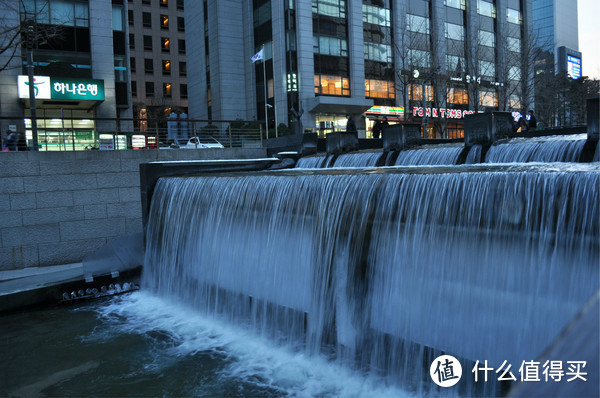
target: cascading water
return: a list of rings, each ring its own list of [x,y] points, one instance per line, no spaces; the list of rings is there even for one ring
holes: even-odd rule
[[[395,164],[397,166],[422,165],[455,165],[464,146],[454,145],[456,146],[445,146],[429,147],[425,146],[419,149],[401,150]]]
[[[306,157],[301,157],[297,162],[295,167],[298,168],[320,168],[323,163],[325,159],[325,156],[308,156]]]
[[[465,161],[465,164],[473,164],[480,163],[480,161],[482,150],[482,146],[480,145],[473,145],[469,151]]]
[[[535,360],[599,286],[599,168],[586,165],[554,165],[550,168],[522,166],[504,167],[499,166],[419,169],[401,168],[373,171],[315,170],[308,174],[289,171],[251,175],[161,178],[156,186],[149,216],[143,288],[194,306],[200,312],[225,320],[311,355],[330,354],[352,367],[387,374],[390,383],[421,392],[421,365],[427,362],[431,349],[444,351],[468,361],[487,360],[496,366],[508,359],[517,369],[522,360]]]
[[[342,154],[338,156],[334,163],[332,167],[340,168],[343,167],[375,167],[379,159],[383,156],[382,152],[370,152],[366,153],[356,153]]]
[[[505,142],[499,142],[491,146],[486,155],[486,163],[513,163],[536,162],[578,162],[587,137],[586,133],[569,136],[557,136],[533,138],[515,138]]]

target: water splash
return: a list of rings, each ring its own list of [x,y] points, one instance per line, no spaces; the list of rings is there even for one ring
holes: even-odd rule
[[[390,382],[420,392],[424,377],[420,366],[438,349],[470,361],[506,359],[516,364],[536,358],[598,287],[599,236],[598,167],[580,165],[576,168],[490,167],[485,173],[468,167],[409,171],[400,168],[377,172],[332,170],[252,176],[161,178],[156,186],[149,218],[143,286],[159,295],[187,303],[203,314],[209,314],[309,355],[328,355],[352,367],[387,374]]]
[[[486,163],[513,163],[536,162],[578,162],[587,137],[586,133],[569,136],[557,136],[534,138],[516,138],[491,146],[486,155]]]

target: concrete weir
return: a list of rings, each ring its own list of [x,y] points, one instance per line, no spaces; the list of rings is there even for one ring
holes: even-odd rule
[[[431,356],[443,352],[459,357],[465,369],[471,369],[474,362],[487,360],[497,367],[506,359],[517,369],[523,361],[537,360],[598,289],[599,268],[600,213],[597,165],[570,164],[536,165],[477,165],[456,167],[289,170],[210,174],[201,172],[157,179],[149,201],[145,258],[142,288],[175,300],[183,300],[203,313],[212,314],[284,344],[302,348],[310,355],[325,353],[353,367],[387,375],[390,382],[411,388],[427,374],[406,364],[430,363]],[[489,388],[488,394],[498,394],[497,387],[464,383],[462,393],[468,396]],[[588,332],[598,337],[598,330],[590,322]]]

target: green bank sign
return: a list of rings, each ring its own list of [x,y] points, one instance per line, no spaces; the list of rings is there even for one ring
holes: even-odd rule
[[[44,76],[34,76],[33,84],[34,88],[34,94],[36,99],[64,100],[80,100],[103,101],[105,99],[104,88],[104,81],[99,79],[59,78]],[[18,92],[19,98],[25,99],[29,99],[29,81],[28,76],[18,75]]]

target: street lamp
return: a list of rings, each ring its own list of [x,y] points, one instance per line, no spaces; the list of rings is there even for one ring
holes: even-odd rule
[[[28,83],[30,103],[30,111],[32,135],[32,150],[37,151],[39,150],[38,145],[37,121],[34,82],[33,48],[35,36],[35,29],[34,22],[31,18],[26,21],[26,34],[27,40],[26,40],[28,63],[27,69],[28,71]]]

